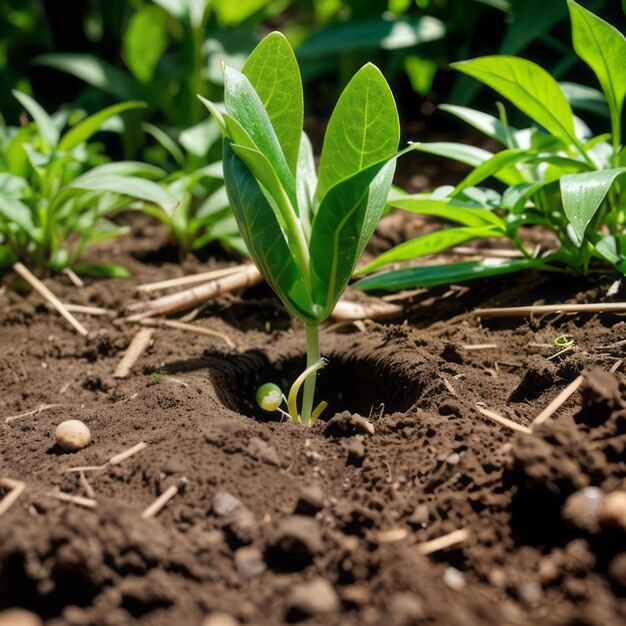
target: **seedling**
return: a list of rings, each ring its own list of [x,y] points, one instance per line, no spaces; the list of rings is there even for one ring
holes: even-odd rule
[[[287,397],[288,412],[293,421],[308,425],[315,421],[327,404],[323,401],[314,408],[316,372],[326,364],[320,357],[318,328],[331,312],[345,288],[358,260],[382,213],[394,173],[399,139],[399,122],[395,102],[387,82],[375,66],[368,64],[358,71],[344,90],[329,121],[317,173],[310,142],[302,130],[303,98],[300,71],[292,49],[283,35],[274,32],[258,44],[241,73],[223,64],[225,92],[223,109],[203,99],[224,133],[223,161],[225,185],[243,239],[260,272],[291,313],[305,324],[307,353],[306,369],[294,382]],[[297,405],[300,386],[304,388],[301,410]]]
[[[490,87],[532,121],[532,127],[519,130],[509,124],[504,104],[498,103],[499,117],[463,107],[447,105],[442,108],[468,123],[502,145],[504,149],[494,154],[476,147],[452,143],[425,143],[416,147],[421,151],[458,160],[475,168],[455,187],[442,187],[432,193],[412,195],[393,193],[388,202],[395,207],[448,220],[458,226],[437,231],[404,243],[385,253],[361,271],[367,274],[392,263],[403,262],[451,248],[471,239],[500,237],[509,239],[520,252],[520,259],[496,259],[393,270],[369,277],[356,285],[363,289],[395,289],[423,287],[507,273],[530,268],[586,275],[592,260],[613,266],[622,273],[626,273],[626,195],[624,183],[626,176],[626,151],[622,145],[622,114],[626,88],[626,76],[623,65],[626,54],[626,38],[617,30],[572,0],[568,0],[574,50],[595,74],[602,91],[572,84],[560,84],[546,71],[531,61],[511,56],[487,56],[453,64],[454,68]],[[548,250],[533,249],[524,242],[522,227],[537,226],[552,231],[556,245]],[[609,122],[607,132],[594,136],[588,126],[574,114],[574,108],[603,113]],[[478,187],[488,178],[494,178],[500,185],[497,189]]]
[[[563,336],[556,337],[553,342],[557,348],[562,349],[568,348],[574,345],[575,341],[573,337],[565,335],[561,335]]]

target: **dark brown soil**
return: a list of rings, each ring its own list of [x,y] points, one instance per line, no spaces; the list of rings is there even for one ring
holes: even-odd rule
[[[26,492],[0,519],[0,610],[21,606],[39,615],[48,626],[91,625],[200,626],[207,615],[220,610],[244,624],[275,626],[282,624],[399,626],[618,625],[626,623],[626,529],[598,508],[598,496],[626,487],[626,386],[606,371],[622,357],[626,323],[614,315],[480,321],[466,313],[477,305],[524,304],[535,301],[599,301],[615,277],[581,281],[520,275],[463,289],[442,289],[418,295],[407,304],[407,320],[322,331],[322,351],[330,363],[320,375],[319,395],[330,402],[325,418],[309,430],[257,411],[252,399],[257,385],[270,379],[286,386],[302,368],[304,338],[264,285],[206,306],[194,323],[226,334],[237,346],[230,350],[222,339],[158,328],[152,345],[127,379],[114,379],[112,373],[137,328],[105,318],[81,317],[92,333],[87,340],[78,336],[34,294],[18,295],[9,285],[0,297],[0,416],[12,416],[48,403],[60,405],[0,426],[0,476],[26,482]],[[66,301],[122,310],[137,284],[184,273],[178,264],[128,258],[133,280],[88,280],[84,289],[73,288],[64,276],[47,282]],[[526,425],[565,387],[582,372],[590,372],[581,390],[533,435],[518,434],[480,416],[478,404]],[[99,465],[142,440],[148,447],[121,464],[85,474],[98,502],[94,511],[50,497],[52,491],[88,496],[79,474],[64,472],[70,467]],[[65,453],[53,444],[55,427],[65,419],[81,419],[91,428],[94,443],[80,452]],[[460,544],[423,557],[417,544],[466,528],[470,537]],[[141,512],[174,483],[181,490],[155,519],[142,520]],[[554,359],[553,339],[566,333],[576,340],[574,349]],[[219,262],[212,260],[185,269],[205,269]],[[214,614],[213,626],[232,624]],[[495,348],[475,349],[476,344],[497,344]]]

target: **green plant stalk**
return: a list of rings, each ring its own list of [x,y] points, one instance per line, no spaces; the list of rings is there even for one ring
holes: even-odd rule
[[[302,425],[307,426],[311,425],[311,417],[314,400],[317,372],[314,372],[305,380],[303,394],[302,409],[300,417],[300,421]],[[307,359],[306,367],[308,368],[312,366],[320,360],[319,335],[319,325],[315,324],[305,324],[306,337]]]

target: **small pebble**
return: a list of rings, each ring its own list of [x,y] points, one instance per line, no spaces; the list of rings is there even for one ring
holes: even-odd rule
[[[239,621],[229,614],[224,612],[216,611],[207,616],[202,623],[202,626],[239,626]]]
[[[602,506],[605,495],[603,491],[597,487],[590,486],[579,490],[570,495],[565,501],[562,508],[562,515],[563,519],[575,527],[593,534],[600,532],[599,517],[599,513]]]
[[[245,580],[249,580],[260,575],[265,571],[266,567],[263,557],[259,549],[254,546],[248,546],[237,549],[234,555],[235,568],[240,577]]]
[[[426,617],[424,604],[422,600],[414,594],[407,592],[398,592],[392,596],[387,607],[389,615],[388,623],[394,626],[409,626],[414,624]]]
[[[446,586],[454,591],[458,591],[462,590],[465,586],[465,580],[463,575],[460,571],[453,567],[448,567],[445,571],[443,577],[443,581]]]
[[[606,495],[599,512],[599,520],[602,525],[613,527],[626,531],[626,491],[616,491]]]
[[[543,593],[541,585],[535,581],[526,581],[517,585],[516,591],[521,602],[529,608],[535,607],[541,600]]]
[[[338,596],[332,585],[326,580],[322,578],[316,578],[309,582],[298,585],[294,587],[287,600],[287,616],[289,621],[294,621],[317,616],[326,615],[338,612],[341,608],[341,604]]]
[[[0,626],[43,626],[43,621],[35,614],[26,610],[18,608],[12,608],[1,612],[0,613]]]
[[[294,512],[299,515],[313,516],[324,508],[325,494],[322,488],[319,484],[311,484],[301,488]]]
[[[324,546],[319,525],[315,519],[309,517],[299,516],[289,516],[282,520],[277,526],[273,537],[270,543],[271,547],[285,554],[286,557],[299,557],[306,556],[311,558],[315,555],[323,552]]]
[[[67,420],[58,425],[55,432],[56,443],[63,449],[69,451],[74,451],[82,449],[90,443],[91,439],[91,434],[87,426],[82,422],[78,420]]]
[[[226,516],[232,514],[238,509],[243,508],[243,505],[240,500],[228,492],[220,491],[214,495],[212,503],[212,511],[219,516]]]

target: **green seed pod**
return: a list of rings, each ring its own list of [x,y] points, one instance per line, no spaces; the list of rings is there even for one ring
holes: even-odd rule
[[[275,383],[265,383],[258,388],[256,395],[256,401],[260,408],[266,411],[271,412],[277,410],[283,402],[283,395],[281,390]]]

